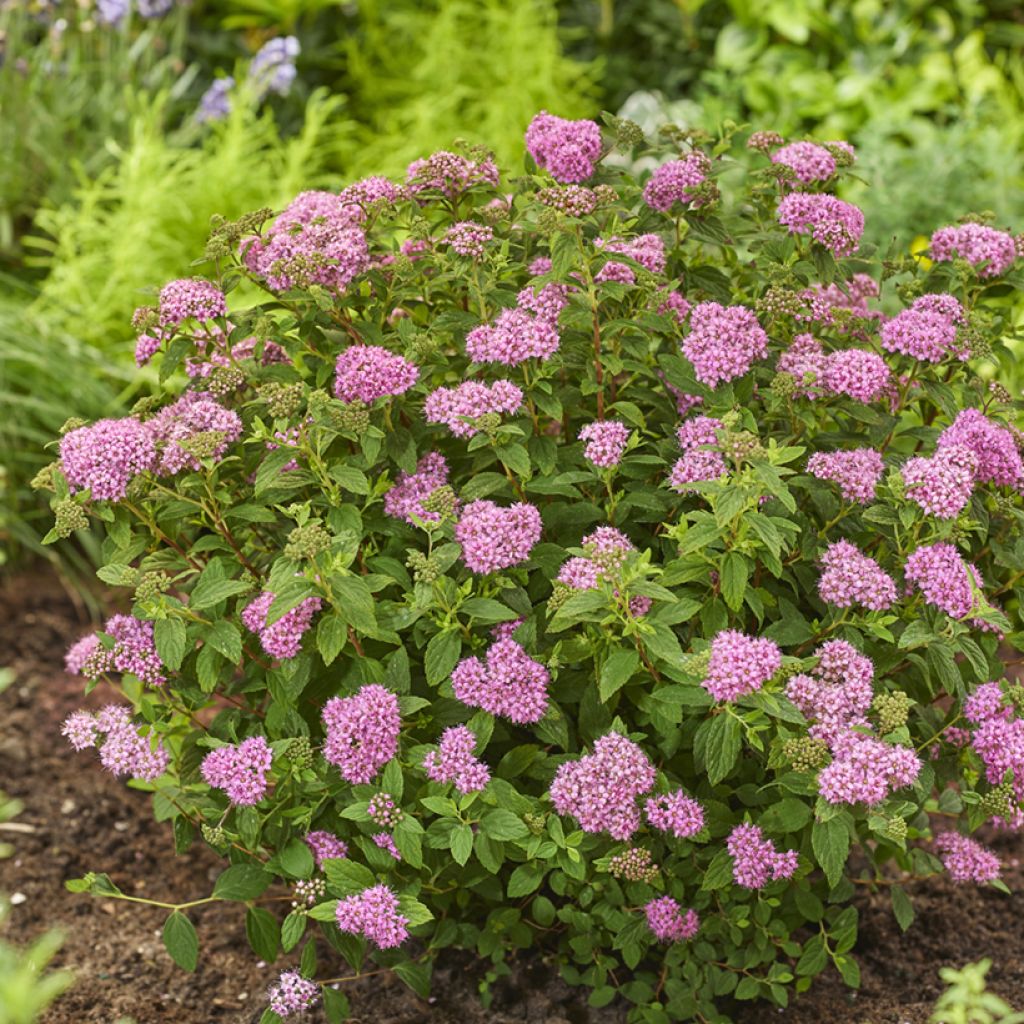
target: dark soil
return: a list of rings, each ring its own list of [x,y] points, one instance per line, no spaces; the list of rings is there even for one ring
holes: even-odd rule
[[[173,903],[206,895],[222,863],[200,843],[184,856],[175,856],[167,827],[153,822],[146,797],[106,774],[86,753],[74,754],[58,734],[62,719],[79,706],[99,707],[114,698],[101,687],[83,700],[81,682],[62,672],[63,650],[90,627],[54,577],[33,574],[0,586],[0,666],[13,668],[17,680],[0,698],[0,788],[25,803],[18,822],[32,831],[5,831],[2,838],[15,846],[15,856],[0,863],[0,891],[16,895],[7,936],[25,942],[49,927],[59,926],[67,936],[57,964],[75,969],[76,983],[44,1018],[44,1024],[112,1024],[124,1016],[144,1024],[256,1024],[265,1006],[265,990],[280,968],[258,963],[248,947],[238,908],[217,904],[192,911],[201,941],[200,968],[190,975],[173,965],[159,938],[165,912],[158,909],[66,893],[63,882],[91,870],[107,872],[125,892]],[[861,931],[857,951],[864,977],[860,991],[852,994],[832,972],[786,1011],[743,1004],[733,1011],[739,1024],[818,1024],[924,1024],[940,988],[938,968],[992,957],[991,988],[1018,1006],[1024,1006],[1024,929],[1019,898],[939,880],[908,884],[918,917],[906,936],[895,925],[885,893],[860,895]],[[454,955],[436,965],[433,999],[425,1002],[388,974],[347,985],[355,1020],[377,1024],[622,1024],[623,1008],[588,1009],[583,992],[567,987],[545,963],[531,959],[495,985],[492,1007],[484,1010],[477,997],[483,970],[463,956]],[[997,839],[1011,889],[1024,889],[1021,837]],[[321,965],[333,955],[324,947]],[[310,1024],[323,1024],[317,1012]]]

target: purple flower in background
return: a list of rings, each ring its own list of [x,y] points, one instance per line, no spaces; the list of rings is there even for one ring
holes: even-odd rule
[[[298,39],[292,36],[272,38],[254,56],[249,67],[248,80],[253,86],[257,95],[261,99],[270,93],[275,93],[282,96],[287,95],[297,75],[295,61],[301,49]]]
[[[109,26],[119,26],[127,17],[130,10],[130,0],[97,0],[96,7],[96,16],[100,23]]]
[[[195,123],[202,124],[226,119],[230,114],[232,107],[230,95],[235,86],[235,81],[233,77],[227,76],[215,80],[204,93],[194,114]]]

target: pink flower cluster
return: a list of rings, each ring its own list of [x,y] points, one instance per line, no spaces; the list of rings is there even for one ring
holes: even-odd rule
[[[884,472],[883,458],[879,452],[870,448],[858,448],[844,451],[814,453],[809,459],[807,465],[808,472],[819,479],[838,484],[841,495],[845,500],[869,505],[874,499],[877,485]]]
[[[905,563],[904,572],[908,584],[920,590],[926,602],[940,609],[953,618],[963,619],[975,608],[974,588],[981,589],[983,582],[976,567],[965,562],[952,544],[941,542],[919,547],[909,555]]]
[[[799,673],[787,680],[786,696],[806,718],[815,721],[808,731],[810,735],[831,744],[854,726],[868,726],[866,716],[874,697],[873,685],[874,669],[873,662],[844,640],[831,640],[819,647],[814,653],[819,660],[809,674]]]
[[[407,190],[414,195],[427,191],[437,191],[451,198],[456,198],[474,187],[481,186],[497,187],[499,180],[499,171],[493,160],[489,158],[478,161],[447,151],[438,151],[428,157],[414,161],[407,167]]]
[[[679,903],[669,895],[651,900],[646,904],[645,910],[648,926],[657,939],[663,942],[672,942],[687,941],[695,936],[699,927],[699,918],[695,910],[689,908],[684,914]]]
[[[985,225],[969,222],[961,225],[944,227],[933,233],[929,245],[931,257],[938,261],[951,261],[957,256],[976,266],[979,278],[990,278],[1003,274],[1013,265],[1017,257],[1015,242],[1012,235]]]
[[[382,792],[374,795],[368,803],[367,814],[374,823],[382,827],[393,828],[404,816],[403,812],[389,793]]]
[[[977,841],[958,833],[947,831],[935,836],[934,845],[947,872],[954,882],[972,882],[983,884],[995,881],[1000,875],[1001,865],[998,857]]]
[[[677,430],[677,440],[684,454],[673,466],[668,483],[672,489],[684,494],[692,492],[691,483],[705,482],[719,479],[727,474],[728,470],[724,459],[719,449],[719,431],[724,431],[724,425],[720,419],[704,416],[696,416],[684,422]]]
[[[316,866],[318,870],[323,868],[324,861],[328,859],[342,859],[348,856],[348,847],[345,842],[332,833],[321,830],[308,832],[304,839],[313,855]]]
[[[265,738],[261,736],[254,736],[244,740],[236,746],[227,745],[213,750],[203,758],[200,769],[204,781],[212,787],[221,789],[226,793],[231,804],[235,806],[252,806],[262,800],[267,790],[267,774],[272,767],[273,753]]]
[[[460,793],[466,794],[483,790],[490,779],[490,772],[486,764],[474,755],[476,735],[464,725],[448,727],[442,734],[437,751],[429,751],[422,762],[429,778],[436,782],[452,782]]]
[[[909,459],[901,470],[907,496],[916,503],[927,513],[943,519],[954,519],[967,507],[971,498],[978,460],[971,449],[958,444],[950,444],[939,448],[931,458],[919,456]]]
[[[353,784],[368,784],[397,753],[401,722],[399,702],[395,694],[380,684],[367,684],[348,697],[332,697],[323,708],[322,717],[325,728],[323,755],[328,762],[338,767],[342,778]]]
[[[692,309],[691,305],[681,292],[662,289],[657,294],[661,300],[655,307],[658,315],[671,317],[679,326],[683,326]]]
[[[316,613],[323,606],[319,597],[307,597],[298,605],[284,614],[273,623],[267,624],[268,613],[276,597],[272,591],[264,591],[247,605],[241,615],[242,622],[249,631],[258,635],[263,650],[272,657],[278,659],[293,658],[299,653],[303,636],[309,628]]]
[[[825,325],[836,325],[840,333],[850,333],[851,327],[835,317],[835,311],[847,311],[860,318],[878,320],[882,318],[882,313],[869,308],[868,299],[878,297],[880,293],[879,284],[866,274],[858,273],[842,284],[834,283],[825,286],[817,282],[801,293],[800,298],[809,305],[795,316],[797,320],[819,322]]]
[[[621,531],[609,526],[601,526],[582,539],[581,544],[588,555],[571,557],[560,568],[556,581],[575,591],[597,589],[604,580],[618,571],[629,553],[637,549]],[[637,617],[646,614],[652,603],[651,599],[641,595],[630,599],[630,612]]]
[[[711,168],[709,158],[702,152],[694,152],[681,159],[670,161],[659,166],[652,174],[644,186],[643,197],[648,206],[659,212],[666,213],[677,203],[685,207],[695,202],[696,197],[692,191],[704,182]]]
[[[165,669],[155,647],[153,623],[123,614],[116,614],[106,621],[103,631],[115,641],[111,648],[104,647],[96,633],[81,639],[70,648],[64,658],[67,671],[93,679],[112,671],[134,674],[141,682],[154,686],[163,685],[166,681]]]
[[[599,126],[591,120],[570,121],[542,111],[532,119],[525,136],[526,149],[539,167],[545,169],[560,183],[580,183],[592,176],[601,154],[601,134]]]
[[[499,380],[490,385],[471,379],[454,388],[440,387],[428,395],[424,407],[424,414],[428,423],[444,423],[455,436],[465,438],[475,435],[480,430],[475,421],[486,414],[514,413],[523,405],[523,394],[520,388],[508,380]]]
[[[520,290],[517,296],[517,306],[556,326],[561,313],[568,303],[568,297],[575,289],[569,285],[553,282],[539,288],[528,286]],[[542,261],[538,260],[532,266]]]
[[[558,769],[551,786],[550,795],[557,814],[574,816],[584,831],[595,833],[606,831],[616,840],[627,840],[641,826],[637,799],[652,788],[655,780],[655,769],[648,757],[636,743],[615,732],[611,732],[595,741],[592,754],[581,756],[578,760],[563,763]]]
[[[1010,773],[1016,805],[1024,801],[1024,719],[1019,718],[1005,699],[999,683],[992,682],[980,685],[964,703],[964,715],[972,725],[971,745],[985,767],[985,778],[992,786],[999,786]],[[1016,806],[1007,822],[997,818],[996,823],[1015,830],[1024,826],[1024,813]]]
[[[200,458],[188,450],[189,443],[199,435],[213,432],[222,435],[213,449],[212,458],[217,459],[222,456],[230,444],[238,440],[242,433],[242,422],[237,413],[221,405],[205,392],[187,392],[161,410],[144,425],[154,440],[158,455],[153,469],[160,476],[171,476],[186,468],[197,471],[201,468]]]
[[[609,253],[620,254],[630,258],[652,273],[659,274],[664,272],[667,259],[661,237],[649,232],[632,239],[613,237],[606,242],[600,239],[595,240],[595,246]],[[626,264],[616,261],[608,261],[594,277],[595,282],[614,281],[627,284],[634,284],[636,279],[633,269]]]
[[[131,416],[123,419],[104,419],[68,432],[60,442],[61,467],[72,493],[88,489],[93,500],[119,501],[124,498],[130,483],[140,474],[155,469],[157,455],[153,435],[146,425]]]
[[[801,182],[808,183],[827,180],[835,174],[837,167],[835,157],[825,147],[809,141],[799,141],[780,147],[770,156],[771,162],[789,167]]]
[[[455,539],[462,547],[462,557],[465,564],[474,572],[485,574],[521,564],[529,559],[531,550],[541,537],[542,524],[539,510],[531,504],[520,502],[505,508],[482,498],[466,505],[455,527]]]
[[[701,832],[705,823],[704,810],[700,803],[685,793],[681,788],[667,794],[654,796],[647,799],[644,809],[647,820],[653,827],[665,832],[669,832],[677,838],[689,838]]]
[[[579,433],[579,439],[585,442],[584,457],[595,466],[601,468],[608,468],[618,465],[625,451],[631,431],[624,423],[616,420],[605,420],[590,423],[584,426]]]
[[[466,351],[470,358],[477,363],[494,362],[514,366],[532,358],[543,360],[550,358],[559,348],[560,336],[557,327],[557,310],[552,318],[548,307],[543,314],[535,314],[526,308],[503,309],[493,325],[483,324],[470,331],[466,337]],[[558,289],[559,285],[548,285],[541,293],[548,293],[548,298],[539,298],[529,287],[520,294],[539,308],[551,306],[549,289]]]
[[[695,306],[690,315],[690,332],[682,344],[682,352],[693,365],[696,379],[712,389],[722,382],[733,380],[746,374],[756,360],[764,358],[767,354],[767,336],[752,311],[743,306],[723,306],[716,302],[705,302]]]
[[[862,553],[849,541],[843,539],[830,544],[820,559],[823,570],[818,582],[818,593],[823,601],[844,608],[859,604],[873,611],[880,611],[890,607],[896,602],[896,584],[874,559]]]
[[[734,827],[727,840],[726,846],[729,854],[733,859],[733,877],[736,884],[749,889],[761,889],[771,881],[791,878],[797,869],[799,858],[798,851],[792,850],[779,853],[772,842],[764,836],[760,827],[749,823],[744,823]]]
[[[847,396],[864,403],[873,402],[887,395],[892,389],[891,373],[883,358],[876,353],[856,348],[835,351],[824,358],[819,382],[826,391],[839,396]]]
[[[409,390],[418,380],[419,370],[413,363],[381,346],[363,345],[353,345],[343,351],[337,358],[334,394],[341,401],[350,403],[358,400],[369,405],[380,398],[399,395]]]
[[[1024,466],[1013,435],[1007,428],[995,424],[978,409],[968,408],[959,412],[953,423],[940,434],[937,444],[941,448],[948,446],[961,446],[970,450],[976,458],[974,481],[980,483],[993,483],[1000,486],[1017,487],[1024,481]]]
[[[369,268],[370,260],[366,237],[358,224],[365,218],[360,207],[332,193],[320,191],[307,191],[299,194],[271,224],[264,238],[247,238],[242,244],[243,261],[250,271],[265,279],[268,287],[275,291],[286,291],[308,281],[341,292],[357,277]]]
[[[777,217],[780,224],[788,228],[790,233],[810,234],[815,242],[830,250],[836,258],[850,255],[856,251],[864,230],[864,216],[859,208],[830,195],[792,192],[781,199],[777,211]]]
[[[834,760],[818,774],[819,793],[831,804],[850,804],[863,803],[870,806],[880,803],[893,791],[913,784],[921,770],[921,761],[912,748],[890,744],[859,731],[847,730],[829,741]]]
[[[522,646],[512,639],[501,639],[491,645],[486,654],[486,664],[476,657],[469,657],[459,662],[452,674],[452,685],[456,698],[469,706],[478,707],[495,715],[523,724],[539,721],[547,711],[549,674],[545,666],[530,658]]]
[[[203,322],[226,316],[227,311],[224,293],[210,282],[197,278],[173,280],[162,288],[159,297],[159,315],[161,326],[172,329],[179,327],[184,321],[191,319]]]
[[[461,221],[450,227],[442,239],[458,254],[476,261],[482,260],[485,254],[485,245],[493,239],[493,228],[471,221]]]
[[[361,223],[365,221],[369,209],[375,205],[390,206],[405,198],[405,189],[382,176],[371,176],[355,182],[342,189],[338,197],[341,205],[345,210],[345,214],[355,223]]]
[[[371,837],[376,846],[386,852],[397,861],[403,860],[392,836],[386,832],[374,833]]]
[[[926,294],[916,299],[909,308],[902,311],[882,325],[880,333],[882,347],[891,352],[901,353],[923,361],[939,363],[951,354],[964,361],[971,354],[958,339],[958,327],[964,323],[964,311],[958,300],[949,294]]]
[[[735,630],[722,630],[712,640],[710,658],[706,676],[701,685],[718,701],[736,701],[742,696],[759,690],[779,669],[782,663],[781,652],[777,644],[768,638],[755,638]]]
[[[384,495],[384,509],[387,515],[404,520],[415,526],[415,520],[434,523],[440,521],[440,514],[426,510],[423,506],[424,501],[439,488],[448,483],[449,473],[447,462],[439,452],[429,452],[418,461],[415,473],[400,473],[395,483]]]
[[[269,1008],[281,1018],[304,1012],[314,1006],[319,996],[320,989],[316,983],[305,978],[296,970],[281,972],[277,983],[268,991]]]
[[[98,746],[101,764],[115,776],[130,775],[135,779],[151,782],[163,775],[170,763],[170,757],[159,738],[154,745],[148,735],[138,730],[131,720],[131,709],[125,706],[110,705],[94,715],[84,711],[75,712],[66,719],[62,727],[62,733],[76,751]]]
[[[400,913],[398,896],[388,887],[382,884],[366,889],[362,893],[346,896],[339,901],[336,910],[336,923],[342,932],[360,935],[371,941],[380,949],[390,949],[398,946],[408,938],[409,919]]]

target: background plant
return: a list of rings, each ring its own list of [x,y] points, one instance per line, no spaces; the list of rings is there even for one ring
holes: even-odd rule
[[[327,981],[390,969],[422,994],[439,949],[471,948],[498,977],[515,951],[538,946],[557,953],[565,979],[589,987],[593,1006],[625,998],[636,1021],[723,1020],[736,1003],[761,998],[783,1005],[830,964],[856,986],[854,884],[885,883],[901,928],[914,919],[904,880],[939,870],[998,887],[999,859],[965,835],[990,819],[1019,823],[1021,765],[997,758],[1020,728],[1018,689],[1002,684],[1001,640],[1019,646],[1021,459],[1013,430],[1019,404],[977,375],[1015,330],[1000,296],[1020,282],[1013,237],[972,224],[960,229],[962,259],[925,259],[876,257],[857,211],[831,196],[854,156],[842,147],[784,150],[778,137],[755,135],[756,171],[735,138],[672,133],[651,149],[634,124],[568,122],[542,114],[529,127],[530,173],[503,181],[486,151],[435,154],[400,184],[372,177],[335,194],[302,195],[275,221],[265,211],[217,226],[205,250],[206,279],[176,280],[134,318],[140,359],[158,362],[161,390],[128,418],[69,430],[50,474],[58,539],[98,519],[106,531],[99,578],[131,597],[131,615],[116,615],[68,654],[68,667],[119,690],[122,706],[68,719],[65,735],[152,795],[181,852],[201,839],[230,861],[208,896],[184,902],[129,898],[101,874],[74,881],[71,889],[163,907],[167,950],[189,970],[201,951],[189,909],[218,899],[244,902],[248,940],[263,960],[302,948],[272,997],[281,1014],[322,995],[331,1020],[345,1018],[347,1002]],[[601,161],[610,148],[671,161],[643,180]],[[349,963],[344,975],[317,967],[325,943]],[[736,204],[721,199],[717,181],[747,174]],[[947,823],[933,846],[933,814]]]

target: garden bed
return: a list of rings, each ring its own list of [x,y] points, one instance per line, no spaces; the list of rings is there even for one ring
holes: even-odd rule
[[[186,858],[174,856],[169,830],[153,822],[145,795],[132,791],[64,744],[58,732],[63,717],[82,704],[82,682],[62,672],[63,651],[87,626],[54,577],[45,574],[24,576],[0,588],[0,664],[14,668],[18,679],[0,698],[0,785],[26,805],[19,821],[33,831],[10,833],[16,856],[0,863],[0,891],[24,896],[11,915],[16,938],[27,940],[51,925],[63,928],[67,938],[57,963],[75,968],[77,983],[43,1019],[46,1024],[107,1024],[126,1014],[144,1024],[257,1023],[265,1005],[265,988],[277,972],[252,958],[237,908],[214,905],[194,912],[204,952],[198,971],[188,975],[173,965],[160,940],[161,911],[67,894],[62,882],[91,870],[105,870],[127,892],[175,902],[205,895],[202,883],[218,874],[221,862],[198,843]],[[957,885],[939,877],[907,886],[918,916],[906,936],[896,928],[885,893],[860,895],[861,930],[857,950],[863,973],[862,990],[852,994],[832,972],[819,979],[813,991],[788,1010],[742,1006],[734,1014],[738,1022],[804,1024],[828,1018],[832,1024],[896,1024],[925,1022],[941,987],[937,969],[989,956],[994,960],[990,987],[1018,1006],[1024,1006],[1024,924],[1018,897],[1008,898],[991,889]],[[589,1010],[582,994],[567,987],[538,959],[518,966],[511,979],[496,984],[492,1008],[486,1011],[476,1000],[482,972],[465,959],[450,957],[437,965],[432,1002],[421,1001],[396,979],[378,976],[348,986],[355,1018],[369,1024],[506,1024],[610,1024],[625,1019],[622,1009]],[[1004,878],[1013,890],[1024,888],[1021,837],[997,837],[992,844],[1005,863]],[[96,708],[113,698],[101,684],[85,703]]]

